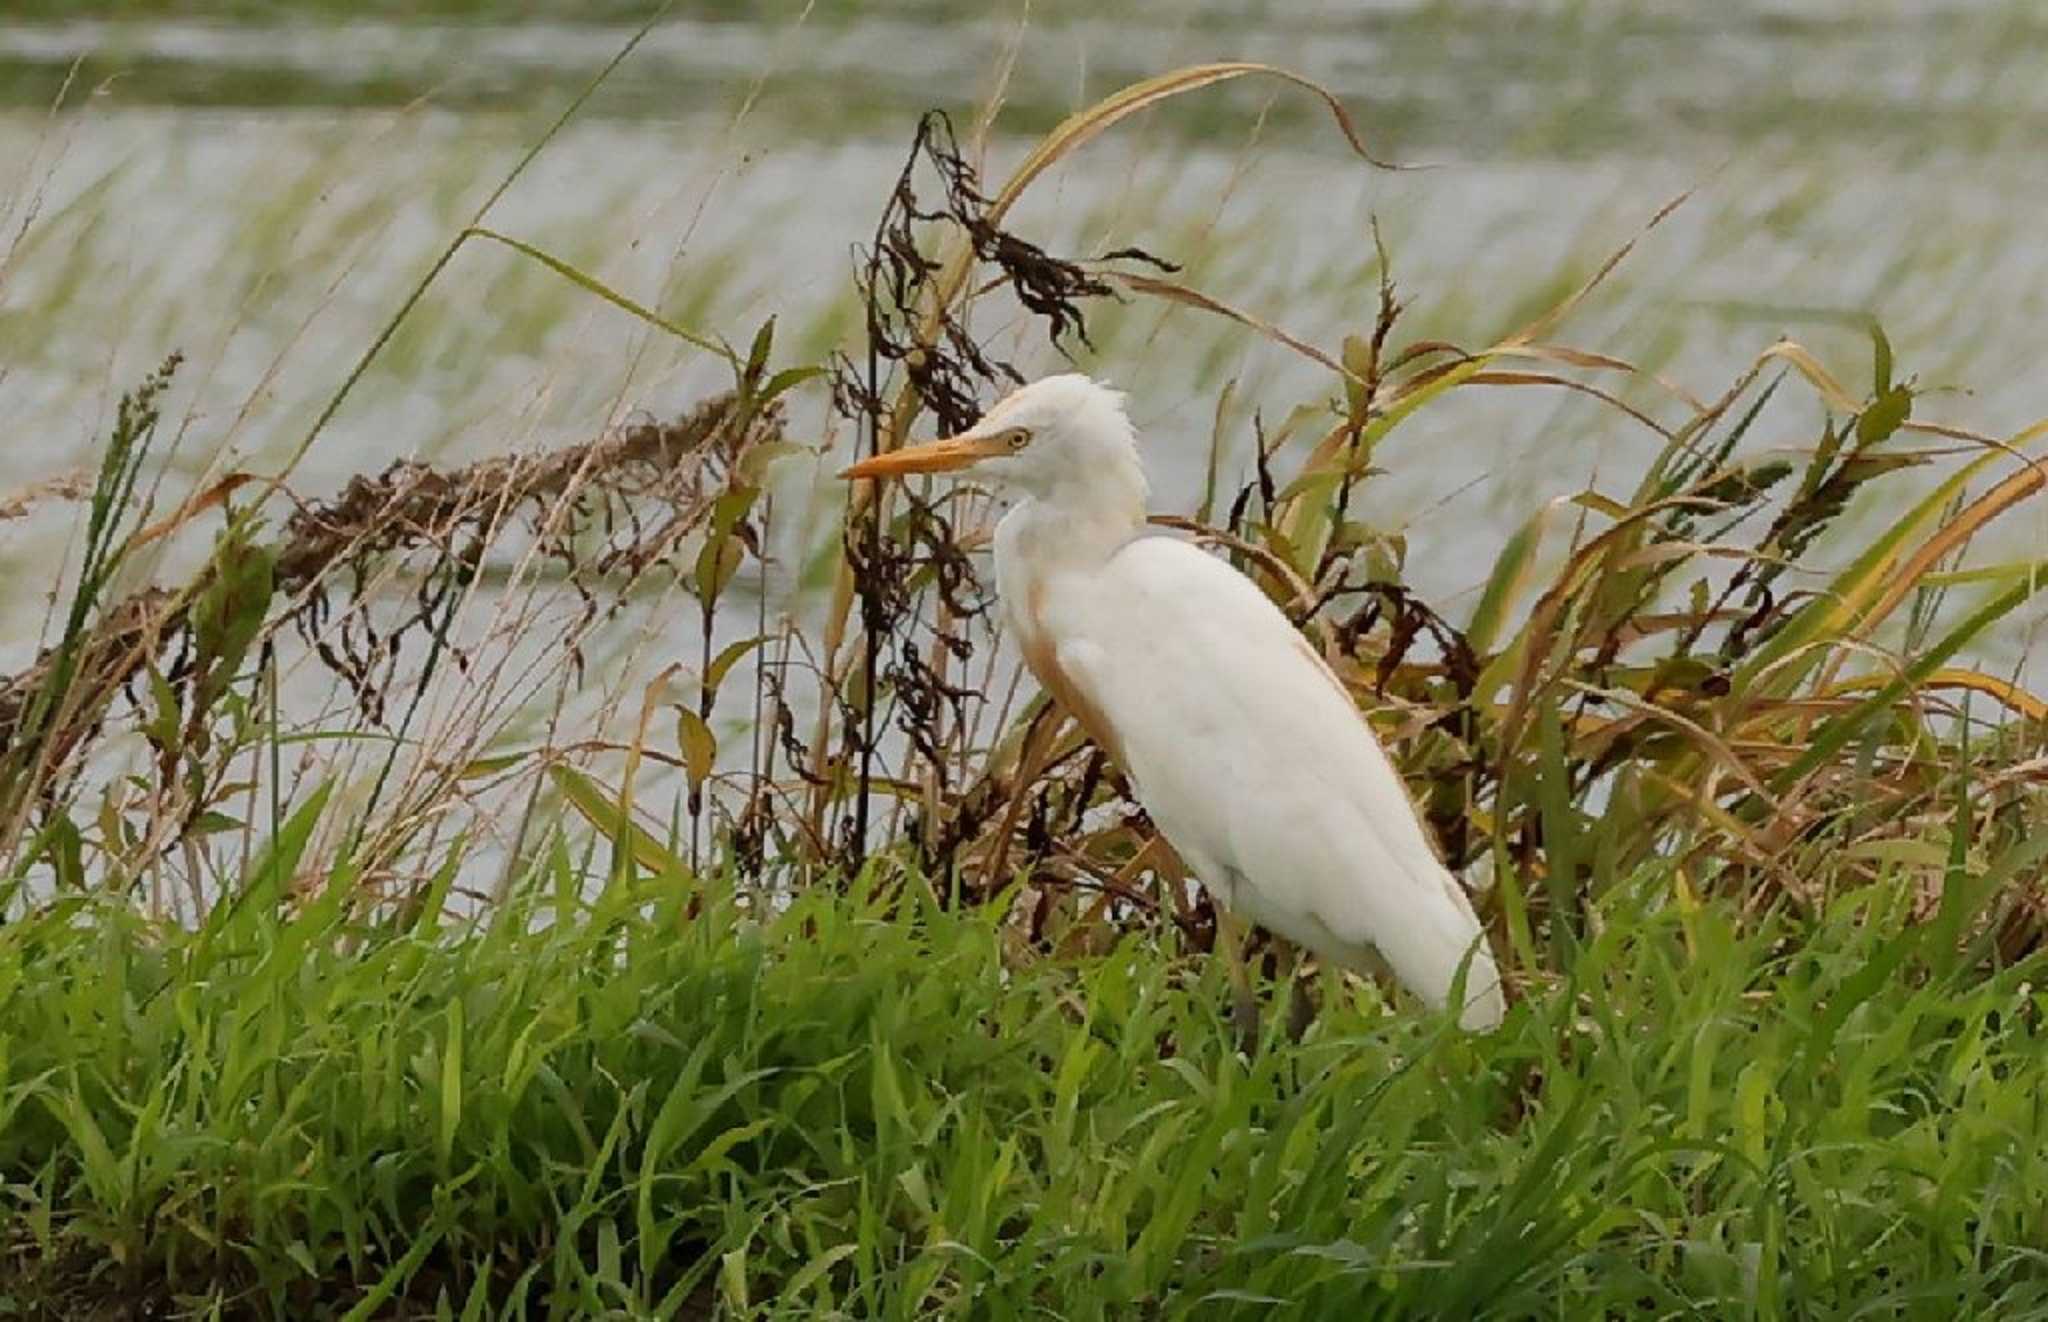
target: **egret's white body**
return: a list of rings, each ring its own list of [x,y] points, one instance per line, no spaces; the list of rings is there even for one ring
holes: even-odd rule
[[[1122,766],[1137,798],[1193,873],[1223,907],[1298,943],[1329,963],[1362,971],[1383,966],[1433,1007],[1446,1004],[1461,966],[1466,970],[1460,1023],[1480,1030],[1498,1025],[1505,1010],[1498,971],[1465,891],[1435,855],[1402,782],[1340,681],[1267,596],[1237,571],[1182,539],[1145,533],[1146,482],[1121,395],[1077,374],[1046,378],[1012,393],[963,436],[897,451],[849,469],[853,477],[974,467],[1020,497],[995,532],[998,595],[1032,672]]]

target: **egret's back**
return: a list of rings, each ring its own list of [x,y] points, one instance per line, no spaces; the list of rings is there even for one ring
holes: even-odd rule
[[[1030,615],[1016,617],[1021,630],[1052,646],[1064,685],[1077,689],[1111,728],[1137,797],[1204,884],[1227,906],[1338,963],[1364,969],[1376,953],[1404,984],[1436,1006],[1446,1003],[1459,966],[1469,958],[1461,1023],[1476,1029],[1495,1026],[1504,1010],[1497,969],[1466,894],[1431,849],[1404,786],[1348,695],[1279,610],[1241,574],[1190,545],[1167,537],[1140,537],[1090,574],[1054,574],[1032,588]]]

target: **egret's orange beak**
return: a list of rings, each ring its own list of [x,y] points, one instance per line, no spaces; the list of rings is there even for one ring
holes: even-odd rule
[[[962,435],[908,446],[861,461],[843,471],[839,476],[844,479],[878,478],[958,470],[990,457],[1006,453],[1006,448],[1000,439]]]

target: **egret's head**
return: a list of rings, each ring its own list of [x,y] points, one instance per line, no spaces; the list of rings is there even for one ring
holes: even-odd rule
[[[847,478],[869,478],[973,469],[975,475],[1036,498],[1055,501],[1114,499],[1120,504],[1133,499],[1142,508],[1145,486],[1133,429],[1124,410],[1124,395],[1078,373],[1047,377],[1017,389],[993,406],[973,427],[955,437],[909,446],[860,462],[841,474]]]

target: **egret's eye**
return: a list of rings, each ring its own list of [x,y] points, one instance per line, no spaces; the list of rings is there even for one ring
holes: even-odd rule
[[[1026,447],[1031,439],[1031,434],[1028,429],[1016,427],[1008,430],[1003,437],[1004,443],[1011,452],[1020,451]]]

